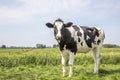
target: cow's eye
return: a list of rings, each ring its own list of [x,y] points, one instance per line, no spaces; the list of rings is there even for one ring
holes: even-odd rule
[[[58,31],[56,27],[54,28],[54,32],[56,35]]]

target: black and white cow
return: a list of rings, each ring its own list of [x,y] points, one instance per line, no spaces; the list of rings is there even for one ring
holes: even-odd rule
[[[55,20],[54,24],[50,23],[46,23],[46,26],[50,28],[54,28],[54,34],[55,38],[58,42],[61,53],[62,60],[63,70],[63,76],[66,76],[66,67],[65,69],[66,63],[66,57],[69,53],[69,67],[70,65],[69,77],[71,77],[73,73],[73,67],[74,59],[74,55],[75,55],[77,51],[86,53],[87,52],[91,50],[93,51],[94,63],[95,61],[94,69],[94,73],[98,73],[99,69],[100,57],[100,52],[102,47],[103,41],[105,37],[103,30],[100,28],[92,27],[80,26],[73,25],[72,21],[65,24],[62,19],[58,19],[56,20]],[[66,51],[67,49],[67,53]]]

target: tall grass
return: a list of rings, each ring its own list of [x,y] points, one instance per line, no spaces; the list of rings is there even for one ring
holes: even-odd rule
[[[61,57],[59,49],[0,49],[0,66],[7,67],[14,67],[22,65],[27,65],[31,64],[44,66],[51,65],[55,66],[56,65],[60,65],[61,63]],[[118,48],[109,48],[111,49],[104,48],[101,55],[101,64],[120,64],[120,49]],[[93,58],[91,52],[90,52],[86,54],[82,53],[77,53],[75,57],[75,65],[82,64],[93,64],[94,60],[93,62]]]
[[[96,74],[92,74],[93,70],[93,62],[94,64],[93,58],[91,52],[87,53],[88,54],[78,53],[76,54],[75,58],[74,73],[72,77],[70,78],[66,77],[62,77],[61,58],[60,52],[59,49],[0,49],[0,80],[119,80],[120,78],[120,49],[118,48],[109,48],[111,49],[104,48],[102,52],[101,57],[100,73],[95,75]],[[69,67],[67,67],[67,72],[69,71]]]

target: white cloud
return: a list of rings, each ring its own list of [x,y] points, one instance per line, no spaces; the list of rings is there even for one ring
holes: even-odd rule
[[[114,1],[116,0],[110,0],[112,1],[106,0],[102,1],[96,1],[94,4],[93,1],[91,5],[90,6],[92,7],[88,8],[92,11],[90,11],[88,10],[89,14],[87,15],[91,16],[92,13],[94,16],[95,17],[104,19],[110,17],[114,16],[115,15],[119,15],[120,11],[120,1],[118,0]],[[92,9],[90,9],[90,8],[91,8]]]
[[[17,3],[22,3],[21,5],[12,7],[8,6],[0,6],[0,25],[9,24],[20,23],[25,22],[29,22],[29,20],[31,20],[35,15],[39,15],[41,16],[45,15],[50,16],[50,15],[58,13],[58,14],[60,13],[64,13],[62,12],[68,11],[70,12],[79,8],[79,10],[83,10],[82,8],[86,6],[88,3],[89,5],[89,1],[85,0],[59,0],[61,1],[57,0],[18,0]]]
[[[98,18],[102,18],[104,15],[104,17],[108,16],[108,17],[112,15],[115,15],[120,10],[120,1],[119,1],[115,3],[111,2],[107,0],[108,1],[96,1],[92,2],[92,0],[16,0],[16,5],[11,7],[6,5],[0,6],[0,25],[11,24],[15,24],[19,23],[28,22],[32,20],[36,15],[40,16],[44,16],[48,17],[50,16],[57,15],[61,14],[61,13],[65,15],[72,14],[76,13],[78,17],[79,14],[79,18],[81,16],[93,16]],[[17,6],[18,3],[21,3],[21,5]],[[110,5],[107,5],[108,4]]]
[[[26,19],[25,18],[25,14],[19,10],[11,8],[5,7],[1,7],[0,10],[0,25],[4,24],[15,23],[19,21],[25,21]]]

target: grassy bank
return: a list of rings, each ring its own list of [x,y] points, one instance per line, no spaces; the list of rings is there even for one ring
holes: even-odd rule
[[[59,49],[0,49],[0,80],[94,80],[119,80],[120,78],[120,48],[104,48],[102,52],[101,57],[100,73],[95,75],[94,73],[93,75],[93,67],[94,63],[93,62],[93,58],[91,52],[90,52],[86,54],[81,53],[77,53],[75,57],[74,72],[74,74],[72,78],[64,77],[62,77],[62,73],[61,58],[60,54]],[[67,67],[67,70],[69,70],[69,67]]]

